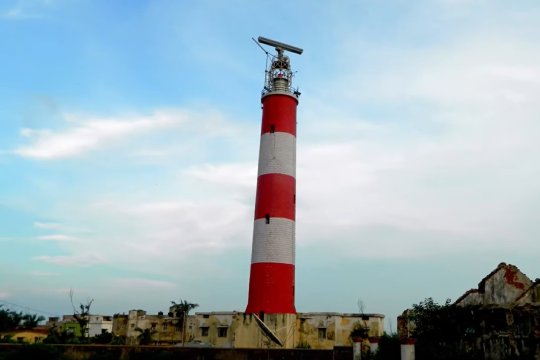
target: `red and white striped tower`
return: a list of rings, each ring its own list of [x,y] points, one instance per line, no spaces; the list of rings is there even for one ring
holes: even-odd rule
[[[292,88],[293,73],[290,67],[289,58],[283,54],[285,50],[301,54],[301,49],[260,37],[259,42],[276,47],[277,56],[273,57],[267,69],[264,89],[262,93],[262,119],[253,239],[248,303],[246,313],[267,314],[295,314],[294,296],[295,292],[295,207],[296,197],[295,193],[296,183],[295,179],[296,161],[296,110],[300,93]]]

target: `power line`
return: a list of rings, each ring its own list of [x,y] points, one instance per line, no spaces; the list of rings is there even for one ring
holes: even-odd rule
[[[58,314],[54,314],[47,311],[45,311],[37,309],[22,305],[14,303],[1,299],[0,298],[0,303],[2,303],[6,305],[12,306],[29,311],[36,312],[40,314],[44,314],[50,316],[59,316]]]

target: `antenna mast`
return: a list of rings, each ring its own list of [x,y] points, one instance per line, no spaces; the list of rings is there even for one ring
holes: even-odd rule
[[[297,98],[300,94],[297,88],[293,88],[292,81],[294,74],[291,68],[289,59],[290,58],[283,53],[287,51],[301,55],[304,49],[259,36],[258,39],[258,43],[266,44],[275,48],[277,55],[272,57],[272,61],[267,66],[265,73],[265,82],[262,94],[263,97],[270,93],[278,92],[292,94]]]

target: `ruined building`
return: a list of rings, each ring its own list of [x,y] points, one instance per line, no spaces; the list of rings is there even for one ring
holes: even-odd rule
[[[480,281],[478,288],[469,290],[456,300],[454,304],[458,306],[477,305],[514,306],[530,304],[531,305],[540,305],[540,279],[537,279],[533,282],[514,265],[504,263],[500,263],[495,269]]]
[[[473,354],[478,358],[494,360],[513,358],[530,358],[540,359],[540,278],[533,281],[529,278],[514,265],[501,263],[480,281],[477,288],[469,290],[457,299],[449,308],[445,308],[444,317],[451,319],[445,323],[443,331],[449,337],[438,339],[467,354]],[[403,341],[415,336],[414,310],[408,309],[398,319],[398,332]]]

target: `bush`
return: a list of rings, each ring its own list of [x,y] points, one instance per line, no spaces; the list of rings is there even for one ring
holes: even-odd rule
[[[397,334],[393,334],[389,335],[385,333],[379,340],[379,347],[378,351],[375,356],[375,360],[400,360],[401,357],[400,342],[399,338]]]

